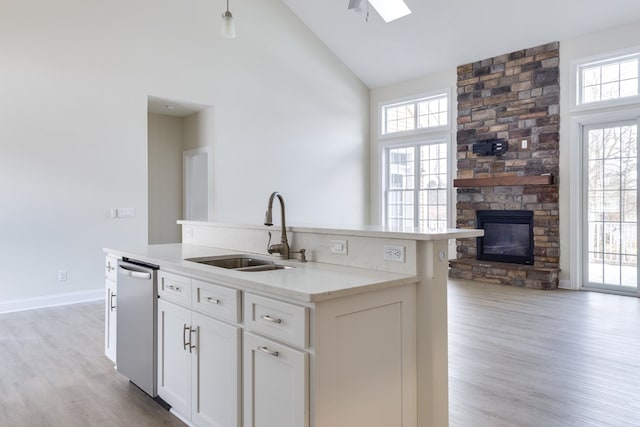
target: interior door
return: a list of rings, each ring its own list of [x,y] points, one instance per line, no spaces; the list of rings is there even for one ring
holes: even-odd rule
[[[585,271],[583,276],[587,279],[584,287],[601,289],[623,294],[638,294],[638,137],[638,121],[631,121],[595,124],[583,127],[584,160],[583,181],[585,206],[583,222]]]
[[[200,148],[183,152],[184,213],[184,219],[195,221],[206,221],[210,219],[209,204],[210,206],[210,190],[209,186],[210,180],[210,154],[208,148]]]

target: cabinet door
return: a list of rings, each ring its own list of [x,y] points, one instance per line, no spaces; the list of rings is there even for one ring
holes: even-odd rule
[[[168,403],[182,416],[190,420],[191,406],[191,355],[188,341],[194,341],[194,334],[190,334],[191,320],[191,311],[169,302],[158,299],[158,323],[157,327],[158,341],[158,395]]]
[[[240,427],[240,415],[241,341],[240,328],[229,325],[197,313],[192,313],[192,323],[196,331],[194,338],[195,347],[192,357],[192,422],[199,427]]]
[[[245,331],[244,336],[244,427],[309,427],[308,400],[308,354]]]
[[[117,295],[117,282],[112,280],[106,279],[105,284],[105,355],[115,363],[116,363],[116,334],[117,328],[116,321],[117,317],[116,313]]]

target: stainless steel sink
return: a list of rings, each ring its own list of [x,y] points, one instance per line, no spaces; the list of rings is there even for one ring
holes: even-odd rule
[[[293,267],[277,264],[271,261],[253,258],[249,256],[229,256],[227,257],[210,257],[185,259],[185,260],[215,267],[223,268],[238,271],[255,272],[277,270],[293,268]]]
[[[294,267],[272,263],[274,264],[261,265],[239,268],[235,269],[235,271],[256,272],[277,270],[290,269]]]

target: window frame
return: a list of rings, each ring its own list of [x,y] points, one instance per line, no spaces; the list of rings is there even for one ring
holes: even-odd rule
[[[452,123],[452,98],[450,88],[431,91],[424,93],[380,102],[378,106],[378,138],[383,140],[408,137],[410,136],[440,132],[451,129]],[[445,97],[447,101],[447,113],[446,111],[447,124],[438,126],[418,128],[417,125],[419,119],[418,108],[419,102],[433,98],[439,97]],[[415,128],[407,131],[400,131],[389,133],[385,133],[386,123],[386,108],[411,103],[416,106],[414,117]]]
[[[579,59],[572,62],[571,67],[571,112],[586,111],[637,104],[640,100],[640,46],[634,48],[617,51],[595,56]],[[584,103],[582,99],[582,70],[594,66],[604,66],[611,64],[623,62],[632,59],[638,59],[638,95],[633,96],[621,97],[613,99]]]

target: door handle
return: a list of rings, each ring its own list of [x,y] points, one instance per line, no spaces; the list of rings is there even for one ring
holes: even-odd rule
[[[265,346],[258,346],[258,350],[271,356],[277,357],[279,356],[279,352],[270,350]]]
[[[120,267],[122,274],[132,277],[142,279],[148,280],[152,278],[152,274],[150,273],[142,272],[131,270],[121,265],[118,267]]]
[[[190,326],[189,328],[189,351],[191,354],[196,347],[196,345],[193,345],[191,339],[192,341],[192,334],[195,333],[196,335],[196,341],[198,337],[199,328],[197,327],[194,329],[193,330]]]
[[[186,332],[191,330],[190,326],[187,326],[186,322],[183,327],[183,350],[187,351],[187,346],[190,346],[190,333],[189,336],[189,342],[187,342]]]
[[[110,311],[112,311],[117,307],[113,305],[113,298],[116,297],[116,294],[112,292],[110,292]]]

